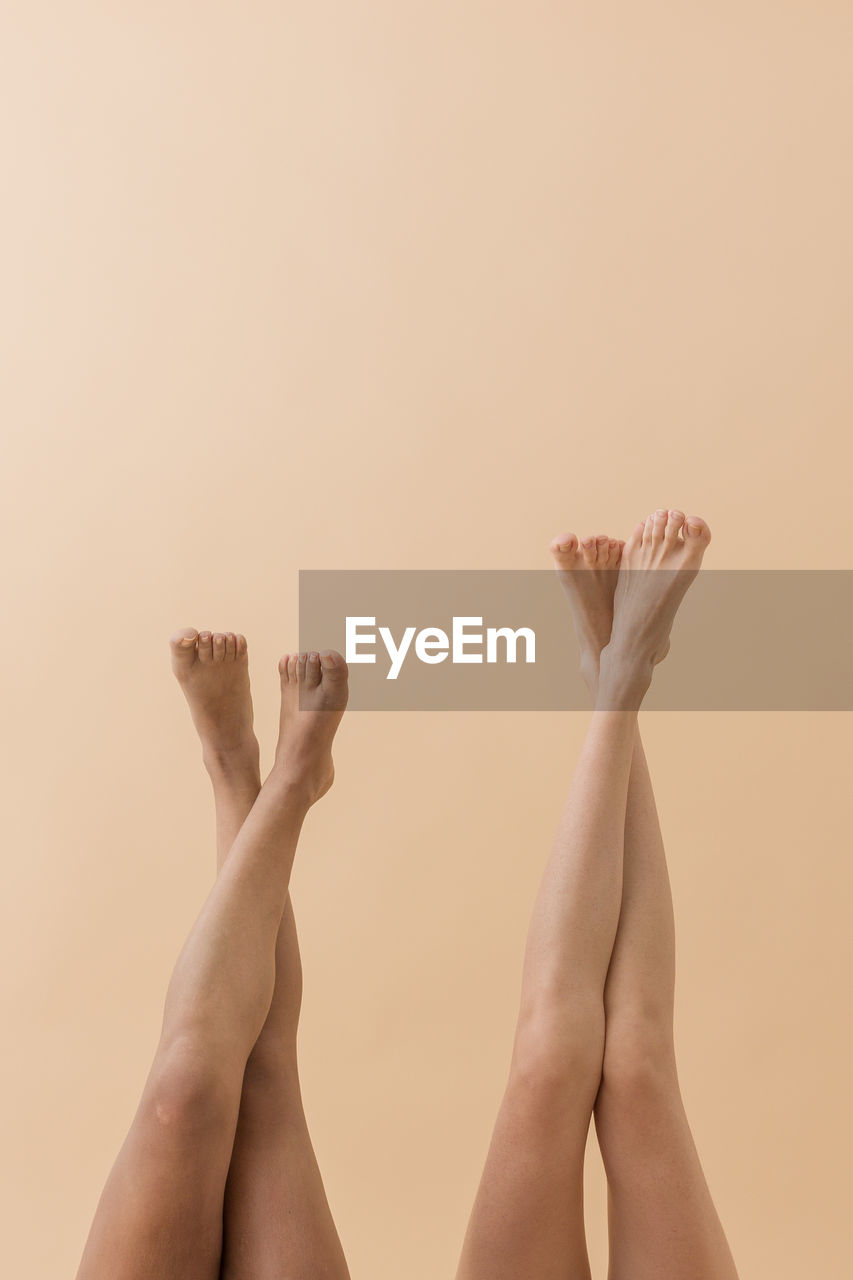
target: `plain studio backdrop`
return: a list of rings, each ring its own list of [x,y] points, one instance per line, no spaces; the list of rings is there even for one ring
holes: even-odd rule
[[[563,529],[621,534],[661,503],[704,514],[715,534],[706,564],[719,568],[851,568],[851,226],[853,222],[853,19],[840,1],[611,4],[336,0],[317,5],[11,0],[2,16],[2,346],[5,851],[2,863],[4,1269],[19,1280],[73,1275],[101,1186],[132,1116],[158,1033],[165,982],[214,872],[212,804],[186,708],[169,672],[166,638],[180,624],[246,632],[265,762],[270,762],[277,712],[276,658],[296,641],[299,568],[546,568],[548,539]],[[306,1109],[355,1280],[451,1278],[507,1069],[527,919],[586,715],[361,713],[343,724],[336,754],[339,782],[307,822],[293,884],[306,976],[301,1048]],[[677,1031],[683,1089],[702,1159],[744,1280],[843,1279],[849,1264],[850,715],[782,714],[648,713],[644,724],[671,866],[679,944]],[[604,1181],[593,1141],[588,1176],[589,1249],[599,1278],[606,1258]]]

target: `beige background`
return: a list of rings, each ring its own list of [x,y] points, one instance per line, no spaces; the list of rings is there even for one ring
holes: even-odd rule
[[[649,508],[674,502],[709,518],[716,567],[851,567],[851,24],[843,3],[585,4],[380,0],[304,4],[24,3],[3,6],[3,386],[6,655],[2,892],[4,1269],[19,1280],[72,1275],[100,1187],[132,1113],[153,1046],[170,965],[212,877],[212,816],[196,744],[168,667],[165,639],[180,624],[242,629],[249,635],[259,728],[269,758],[276,713],[275,659],[295,638],[298,568],[537,567],[560,529],[625,533]],[[336,790],[309,821],[294,883],[307,979],[302,1046],[306,1105],[355,1280],[430,1280],[451,1275],[506,1069],[527,914],[584,721],[582,714],[360,715],[341,729]],[[841,1280],[849,1268],[850,1036],[849,716],[659,714],[645,726],[671,860],[679,936],[678,1032],[684,1091],[706,1168],[744,1278]],[[604,1276],[604,1189],[596,1155],[589,1174],[589,1244],[598,1276]]]

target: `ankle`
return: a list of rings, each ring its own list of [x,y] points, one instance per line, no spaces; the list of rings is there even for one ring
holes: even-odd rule
[[[260,754],[257,740],[253,738],[249,741],[236,747],[228,747],[212,743],[202,743],[202,760],[214,786],[221,785],[253,787],[257,790],[260,786]]]
[[[263,787],[274,789],[283,804],[306,813],[331,785],[329,780],[325,785],[310,771],[293,765],[293,763],[277,757]]]
[[[602,710],[621,710],[634,712],[638,710],[651,683],[654,666],[653,660],[643,653],[635,651],[629,646],[612,642],[602,650],[598,683],[596,691],[596,708]]]
[[[310,753],[289,752],[287,748],[277,750],[273,767],[269,777],[294,796],[302,796],[308,808],[329,791],[334,779],[334,765],[330,755],[321,755],[317,757]]]

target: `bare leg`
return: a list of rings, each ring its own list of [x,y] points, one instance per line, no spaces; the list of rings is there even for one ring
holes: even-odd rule
[[[620,671],[614,671],[600,706],[621,705],[621,710],[598,709],[594,712],[533,912],[526,948],[520,1009],[508,1081],[462,1252],[457,1280],[515,1280],[526,1275],[541,1280],[589,1280],[589,1267],[583,1221],[583,1159],[592,1111],[600,1081],[604,1048],[604,988],[620,911],[625,810],[640,690],[630,690]],[[618,546],[614,541],[612,557],[618,564]]]
[[[609,1182],[610,1280],[681,1280],[737,1280],[737,1271],[703,1173],[679,1089],[673,1035],[675,960],[674,920],[668,874],[646,759],[638,736],[630,778],[626,830],[622,913],[605,992],[606,1038],[602,1084],[595,1107],[595,1124]]]
[[[463,1250],[458,1280],[497,1280],[531,1274],[546,1280],[588,1280],[589,1270],[583,1227],[582,1186],[583,1155],[591,1113],[600,1084],[604,1051],[606,979],[621,910],[625,821],[636,731],[636,715],[656,663],[666,654],[674,614],[698,567],[707,537],[683,540],[664,556],[657,542],[634,556],[638,568],[670,568],[669,574],[639,574],[632,581],[612,571],[619,564],[622,545],[606,538],[590,540],[581,554],[574,539],[559,543],[573,569],[576,555],[596,571],[576,583],[576,594],[585,604],[574,612],[581,640],[602,650],[600,678],[595,674],[596,708],[531,924],[525,961],[521,1011],[509,1081]],[[621,628],[607,644],[615,591],[621,606]]]
[[[296,1039],[302,992],[302,970],[292,904],[288,895],[276,944],[274,993],[266,1021],[246,1065],[239,1116],[225,1195],[222,1275],[230,1280],[258,1280],[326,1276],[333,1280],[349,1280],[347,1266],[322,1183],[303,1108],[297,1066]],[[255,734],[228,734],[228,717],[252,724],[248,674],[241,669],[246,650],[243,637],[212,637],[213,653],[224,643],[226,658],[233,654],[234,663],[207,667],[211,637],[189,629],[172,639],[173,664],[201,736],[204,761],[213,785],[217,834],[217,865],[220,870],[261,788]],[[285,752],[294,709],[283,698],[279,753]],[[278,666],[285,682],[295,673],[299,661],[288,654]]]
[[[80,1267],[78,1280],[217,1280],[221,1264],[223,1199],[237,1124],[246,1063],[269,1015],[274,989],[276,940],[287,902],[290,870],[306,809],[330,786],[332,771],[330,746],[346,702],[346,668],[339,656],[325,654],[323,662],[303,663],[281,690],[294,729],[235,840],[229,856],[178,959],[167,993],[161,1038],[137,1114],[102,1195]],[[211,650],[211,662],[226,660],[228,641],[219,657]],[[299,691],[310,710],[297,713]],[[201,699],[193,713],[205,718]],[[239,714],[232,724],[239,733]]]
[[[595,1108],[596,1127],[609,1183],[610,1269],[612,1280],[682,1280],[735,1280],[736,1271],[700,1165],[679,1091],[673,1037],[675,942],[672,902],[665,856],[649,774],[638,729],[628,788],[621,914],[604,996],[606,1025],[603,1080]],[[593,691],[597,685],[599,653],[610,637],[613,584],[581,570],[596,563],[587,541],[580,551],[570,535],[553,546],[558,568],[565,570],[565,582],[581,642],[584,669]],[[683,523],[681,512],[671,511],[664,526],[664,541],[675,538]]]

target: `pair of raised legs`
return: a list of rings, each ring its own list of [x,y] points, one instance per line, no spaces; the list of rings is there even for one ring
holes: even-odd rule
[[[326,1198],[303,1111],[297,1067],[296,1040],[303,978],[288,885],[296,847],[308,809],[333,783],[331,743],[347,702],[347,664],[335,653],[288,655],[280,661],[281,721],[274,765],[261,787],[244,636],[185,630],[171,638],[172,666],[190,705],[215,795],[218,876],[177,961],[166,996],[162,1033],[137,1112],[102,1194],[80,1266],[79,1280],[348,1280],[348,1270]]]
[[[583,1163],[592,1118],[608,1178],[609,1280],[737,1280],[736,1269],[706,1182],[680,1095],[673,1038],[675,947],[673,908],[664,849],[636,715],[657,663],[668,653],[670,630],[679,604],[697,572],[711,535],[703,520],[662,509],[637,526],[627,543],[601,536],[579,542],[571,533],[554,540],[551,549],[569,600],[580,645],[582,669],[596,705],[529,925],[520,1009],[509,1076],[463,1250],[458,1280],[590,1280],[583,1219]]]
[[[583,1158],[593,1115],[609,1184],[610,1280],[736,1280],[736,1270],[705,1181],[679,1093],[673,1045],[674,943],[672,904],[664,854],[636,717],[655,665],[666,654],[674,614],[700,563],[710,535],[703,522],[674,511],[654,513],[627,540],[559,538],[552,546],[580,639],[583,670],[595,697],[595,709],[533,913],[526,950],[521,1005],[508,1082],[465,1241],[456,1280],[589,1280],[583,1220]],[[282,716],[274,767],[261,788],[244,638],[186,631],[172,639],[173,666],[188,699],[214,788],[220,873],[177,963],[167,994],[161,1039],[136,1117],[103,1192],[77,1280],[348,1280],[348,1271],[311,1146],[300,1095],[295,1048],[302,976],[288,883],[302,821],[332,781],[331,742],[346,703],[346,665],[335,653],[290,656],[281,662]]]

